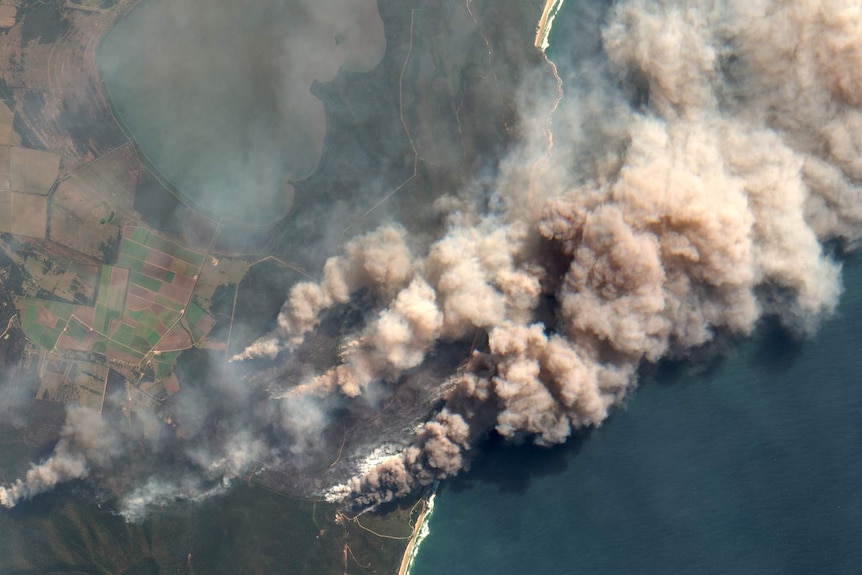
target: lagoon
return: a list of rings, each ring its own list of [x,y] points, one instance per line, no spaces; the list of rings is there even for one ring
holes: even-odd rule
[[[313,84],[332,81],[341,69],[368,71],[378,64],[386,48],[382,25],[375,3],[336,1],[290,3],[271,1],[248,3],[219,0],[142,0],[116,22],[99,44],[98,65],[113,111],[145,161],[186,203],[212,217],[241,223],[266,224],[279,220],[290,212],[297,182],[313,174],[322,157],[327,124],[323,103],[311,93]]]

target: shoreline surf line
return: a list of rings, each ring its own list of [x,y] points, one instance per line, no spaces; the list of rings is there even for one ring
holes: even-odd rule
[[[528,188],[528,205],[533,212],[537,210],[534,201],[534,183],[538,174],[543,170],[552,155],[554,140],[552,126],[553,115],[563,98],[563,86],[556,65],[548,56],[546,51],[550,46],[550,35],[553,23],[565,0],[546,0],[542,14],[537,24],[537,30],[534,45],[540,52],[543,58],[549,67],[556,83],[557,93],[555,100],[547,116],[546,124],[543,129],[547,142],[547,153],[536,161],[530,169]]]
[[[541,16],[537,24],[536,33],[534,41],[534,46],[544,53],[549,46],[549,38],[554,19],[562,7],[564,0],[546,0],[544,6]]]
[[[548,116],[548,124],[546,131],[548,138],[548,156],[553,146],[553,135],[550,124],[551,118],[563,96],[562,83],[557,71],[556,65],[545,55],[546,49],[550,46],[549,38],[554,20],[562,6],[565,0],[546,0],[541,16],[537,24],[534,46],[541,51],[552,70],[553,75],[557,82],[558,94],[553,107]],[[397,575],[410,575],[410,571],[419,550],[422,542],[430,533],[428,525],[433,511],[436,494],[436,482],[427,498],[422,499],[422,508],[418,516],[400,564]],[[533,173],[538,166],[534,164],[530,178],[530,188],[532,191]]]
[[[422,543],[430,532],[428,525],[433,511],[436,494],[436,485],[427,497],[422,499],[422,508],[417,516],[411,536],[403,555],[402,559],[397,575],[410,575],[410,571]]]

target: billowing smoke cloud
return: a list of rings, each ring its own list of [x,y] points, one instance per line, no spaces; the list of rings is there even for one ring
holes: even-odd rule
[[[279,315],[277,328],[232,359],[276,358],[295,363],[325,335],[325,319],[340,307],[362,306],[362,323],[348,328],[335,365],[293,365],[289,382],[263,390],[222,376],[208,395],[185,389],[174,408],[189,439],[173,472],[153,476],[123,501],[128,517],[138,517],[148,505],[218,493],[228,481],[264,464],[319,458],[335,417],[362,419],[362,410],[380,404],[381,392],[422,385],[424,396],[440,400],[429,417],[400,438],[401,427],[385,434],[386,449],[346,437],[324,465],[312,466],[320,493],[353,506],[374,506],[461,471],[486,433],[544,445],[560,444],[576,430],[599,425],[635,385],[640,365],[669,357],[684,359],[720,338],[748,336],[764,316],[776,316],[788,329],[805,336],[834,308],[841,291],[840,265],[823,250],[825,241],[852,247],[862,234],[862,9],[853,0],[697,0],[622,0],[612,3],[582,2],[587,19],[578,54],[559,64],[566,95],[535,93],[529,77],[522,94],[521,121],[539,119],[539,130],[524,126],[521,144],[501,161],[490,197],[482,185],[439,198],[433,206],[443,226],[431,233],[394,222],[353,239],[324,266],[321,281],[294,284]],[[100,453],[87,448],[86,438],[66,430],[54,456],[3,492],[3,503],[9,506],[62,480],[84,476]],[[459,369],[440,378],[433,367],[451,353],[459,354]],[[551,159],[543,122],[553,107],[555,129]]]
[[[121,447],[116,434],[110,432],[97,412],[81,407],[73,407],[68,409],[64,426],[61,433],[61,438],[50,457],[38,465],[32,465],[25,477],[8,486],[0,486],[0,505],[11,508],[21,501],[51,490],[58,484],[76,479],[87,477],[90,472],[90,465],[104,465],[113,460],[119,454]]]
[[[394,227],[384,227],[377,231],[350,242],[345,247],[343,256],[331,258],[325,263],[323,280],[319,283],[303,282],[293,287],[289,300],[278,315],[278,333],[261,338],[230,361],[236,361],[261,357],[274,358],[285,345],[295,346],[302,342],[305,335],[316,327],[323,312],[335,305],[347,303],[351,295],[361,288],[375,288],[394,291],[411,277],[411,256],[407,247],[404,229]]]
[[[575,428],[599,425],[635,383],[638,366],[708,345],[719,335],[746,336],[765,314],[777,316],[787,328],[805,335],[833,310],[841,290],[839,264],[825,254],[821,243],[828,240],[857,241],[860,231],[859,153],[862,95],[862,10],[856,3],[839,0],[795,2],[688,2],[632,0],[614,4],[601,34],[602,57],[572,66],[586,78],[591,92],[568,95],[556,113],[574,124],[600,95],[606,114],[592,130],[580,125],[571,138],[557,130],[557,167],[530,182],[529,198],[510,181],[499,181],[502,209],[467,223],[461,216],[423,256],[414,256],[414,281],[431,286],[443,326],[434,332],[442,341],[463,338],[476,329],[488,330],[488,349],[476,352],[464,371],[447,382],[446,406],[430,421],[418,427],[411,445],[330,491],[330,497],[366,506],[393,499],[462,469],[466,453],[491,428],[504,437],[550,444],[563,442]],[[335,371],[361,364],[363,379],[398,380],[397,363],[373,361],[388,350],[364,339]],[[403,321],[396,349],[430,350],[427,331],[413,333]],[[540,294],[552,295],[555,303],[553,326],[536,321]],[[380,318],[396,313],[399,295]],[[588,158],[583,165],[558,165]]]

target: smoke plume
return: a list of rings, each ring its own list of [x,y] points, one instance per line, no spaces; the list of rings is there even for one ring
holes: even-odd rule
[[[277,333],[260,339],[230,360],[239,361],[253,358],[266,357],[273,358],[287,345],[295,346],[302,342],[305,335],[316,327],[323,312],[335,305],[347,303],[351,295],[361,288],[376,288],[390,291],[396,289],[411,277],[411,255],[406,245],[405,231],[397,227],[386,227],[350,242],[344,248],[344,256],[330,258],[325,264],[323,280],[319,283],[301,282],[292,288],[289,301],[285,303],[277,319],[279,328]]]
[[[209,495],[258,465],[319,459],[334,422],[361,419],[384,399],[412,385],[436,400],[426,419],[406,428],[397,417],[385,436],[386,448],[344,438],[337,456],[314,468],[316,491],[347,505],[369,508],[464,470],[474,449],[491,431],[511,440],[558,445],[579,429],[599,426],[636,385],[640,366],[666,358],[685,359],[720,339],[744,337],[766,316],[777,318],[789,331],[806,336],[834,309],[841,291],[840,264],[824,248],[827,242],[853,248],[862,231],[862,8],[853,0],[622,0],[612,3],[594,0],[578,3],[584,17],[573,54],[555,57],[565,94],[538,92],[528,73],[519,97],[520,143],[497,162],[493,183],[440,192],[432,208],[440,226],[430,231],[398,220],[352,239],[323,266],[321,280],[293,284],[277,319],[277,328],[231,359],[277,358],[291,364],[290,379],[261,390],[229,377],[213,377],[216,388],[205,393],[185,389],[173,410],[186,435],[172,472],[154,475],[123,501],[128,517],[138,517],[149,505]],[[105,463],[113,448],[90,420],[73,411],[53,456],[0,493],[6,507]],[[295,365],[324,331],[326,317],[351,303],[362,308],[362,322],[348,328],[334,365]],[[455,353],[460,367],[439,378],[434,367]],[[553,139],[544,129],[553,118]]]
[[[581,74],[589,88],[568,93],[556,112],[561,124],[574,127],[572,134],[555,131],[556,155],[542,174],[528,182],[528,195],[515,179],[498,181],[500,211],[449,218],[453,223],[424,254],[415,254],[412,281],[432,288],[424,300],[441,317],[439,329],[414,331],[409,321],[400,321],[396,345],[364,334],[335,372],[394,382],[404,372],[399,362],[378,360],[405,347],[415,355],[433,348],[429,332],[440,341],[460,340],[479,330],[488,331],[488,349],[477,350],[461,372],[446,383],[446,406],[418,429],[406,448],[330,491],[330,498],[365,507],[387,501],[462,470],[469,451],[491,428],[504,437],[546,445],[564,442],[574,429],[599,425],[635,384],[638,366],[706,346],[720,335],[747,336],[764,315],[776,316],[789,330],[805,335],[833,310],[840,292],[840,265],[823,252],[823,241],[856,242],[860,231],[858,143],[862,142],[862,11],[856,3],[838,0],[795,2],[688,2],[632,0],[615,3],[607,13],[600,40],[601,56],[571,63],[574,78]],[[555,301],[553,322],[540,323],[536,312],[543,294]],[[583,109],[594,106],[599,96],[606,115],[595,126],[583,121]],[[534,150],[526,149],[508,161],[528,166]],[[397,314],[402,291],[380,315],[381,319]]]
[[[61,434],[61,438],[50,457],[38,465],[32,465],[23,478],[7,486],[0,486],[0,505],[10,508],[22,501],[51,490],[60,483],[87,477],[90,472],[90,465],[104,465],[112,460],[119,454],[120,446],[115,435],[108,430],[98,413],[86,408],[72,407],[67,410],[66,419]]]

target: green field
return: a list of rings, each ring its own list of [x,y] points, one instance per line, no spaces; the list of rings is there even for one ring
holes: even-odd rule
[[[163,282],[156,279],[138,272],[132,271],[130,274],[130,283],[133,284],[138,285],[157,294]]]
[[[148,248],[135,242],[129,241],[124,239],[121,243],[121,247],[120,251],[121,257],[124,255],[133,257],[141,260],[145,260],[149,252]]]
[[[159,313],[158,316],[159,321],[166,326],[171,326],[178,318],[178,311],[166,308]]]
[[[181,312],[184,308],[184,303],[175,301],[168,298],[164,296],[158,295],[155,299],[156,303],[177,312]]]
[[[134,330],[129,324],[121,323],[112,335],[111,339],[116,342],[128,347],[131,347],[132,342],[134,335]]]
[[[161,339],[161,335],[156,331],[154,329],[145,327],[146,332],[142,336],[147,342],[150,348],[151,348],[157,345]],[[141,327],[139,324],[139,328]]]
[[[24,312],[22,320],[22,328],[26,336],[32,341],[44,348],[49,350],[53,349],[72,315],[73,305],[69,304],[26,297],[23,301]],[[56,317],[54,325],[50,327],[36,321],[42,307]]]
[[[216,323],[215,318],[203,309],[193,297],[186,309],[184,317],[185,323],[191,335],[192,340],[195,345],[199,344],[203,339],[209,335]]]
[[[144,265],[144,261],[121,251],[120,255],[118,256],[117,265],[123,267],[128,268],[134,272],[142,272]]]
[[[127,285],[125,284],[111,287],[110,282],[113,268],[110,266],[103,266],[101,272],[95,312],[94,329],[107,336],[109,327],[112,319],[120,319],[124,308]]]
[[[69,321],[66,335],[78,342],[84,342],[90,334],[90,332],[88,328],[75,318],[73,318]]]
[[[152,233],[147,229],[138,227],[134,229],[131,235],[132,241],[157,250],[186,262],[197,268],[203,264],[205,256],[203,254],[186,249],[172,242]],[[124,245],[131,242],[124,241],[120,249],[124,249]]]
[[[181,352],[177,351],[172,352],[165,352],[154,356],[153,362],[155,366],[155,375],[156,379],[161,379],[169,376],[173,373],[175,361],[179,356]]]
[[[160,338],[159,333],[141,326],[132,326],[126,323],[121,323],[110,339],[115,342],[132,349],[144,355],[150,351]]]

